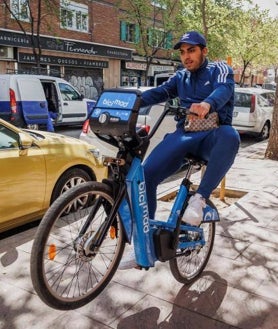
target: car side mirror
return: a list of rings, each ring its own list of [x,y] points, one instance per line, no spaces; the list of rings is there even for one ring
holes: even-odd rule
[[[19,148],[23,150],[26,149],[30,148],[33,144],[33,139],[29,136],[28,135],[23,133],[19,133]]]

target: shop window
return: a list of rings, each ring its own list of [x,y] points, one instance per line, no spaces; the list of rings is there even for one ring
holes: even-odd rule
[[[88,32],[88,6],[78,3],[73,2],[71,1],[61,0],[60,5],[60,15],[61,27],[66,29],[79,31],[84,32]]]
[[[10,4],[10,8],[12,12],[11,17],[14,18],[15,18],[21,21],[30,21],[30,15],[29,4],[29,0],[11,0]]]
[[[139,31],[139,27],[138,25],[122,21],[120,23],[121,36],[121,40],[124,41],[132,43],[139,43],[139,39],[140,35]]]
[[[121,82],[121,86],[126,86],[139,87],[140,85],[140,77],[136,76],[132,76],[127,75],[123,76],[122,77]]]
[[[168,33],[161,29],[149,29],[148,32],[148,42],[149,46],[154,47],[167,49],[171,49],[172,47],[172,34],[170,33]]]

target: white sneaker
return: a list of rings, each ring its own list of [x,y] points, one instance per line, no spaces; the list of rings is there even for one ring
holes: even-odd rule
[[[135,259],[135,254],[133,249],[131,250],[123,255],[123,256],[118,267],[118,270],[123,270],[130,269],[134,268],[138,266]]]
[[[198,192],[189,199],[188,205],[186,209],[182,220],[190,225],[199,226],[203,219],[203,209],[205,208],[206,204],[205,199]]]

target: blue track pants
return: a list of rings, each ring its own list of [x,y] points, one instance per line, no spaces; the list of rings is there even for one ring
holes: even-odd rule
[[[153,218],[156,210],[156,200],[157,186],[164,180],[176,172],[183,165],[186,154],[191,154],[200,157],[208,162],[206,170],[199,187],[197,191],[205,198],[209,198],[213,190],[217,187],[232,165],[239,148],[240,140],[239,133],[231,126],[227,125],[223,125],[218,128],[209,131],[195,132],[185,132],[183,128],[178,128],[175,132],[167,134],[164,138],[153,150],[144,163],[144,170],[150,218]]]

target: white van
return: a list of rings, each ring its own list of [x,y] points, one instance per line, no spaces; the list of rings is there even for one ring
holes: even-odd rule
[[[273,82],[267,83],[263,83],[262,88],[265,89],[272,90],[276,90],[276,84],[273,80]]]
[[[155,74],[154,79],[154,87],[160,86],[163,82],[167,81],[167,80],[176,73],[172,72],[163,72],[165,73],[161,73]]]
[[[54,124],[55,126],[60,125],[83,124],[95,103],[95,100],[86,99],[69,83],[65,80],[57,77],[53,77],[45,75],[11,74],[0,75],[0,118],[12,123],[17,126],[22,127],[31,127],[36,130],[40,125],[46,125],[48,118],[48,111],[54,112],[56,118]]]

